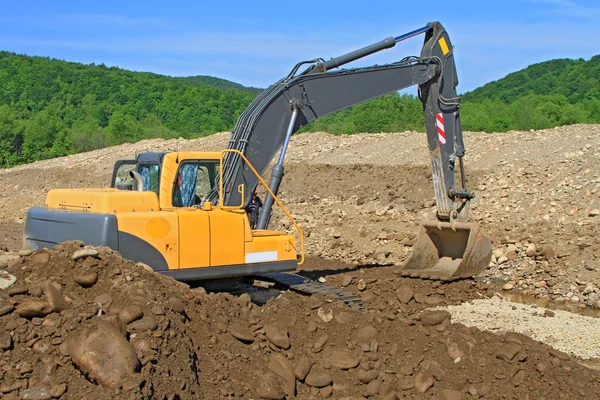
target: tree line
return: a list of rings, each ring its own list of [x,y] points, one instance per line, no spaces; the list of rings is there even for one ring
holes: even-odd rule
[[[151,73],[135,72],[102,65],[86,65],[42,57],[33,57],[0,51],[0,168],[149,138],[197,137],[232,129],[238,116],[256,95],[257,90],[218,78],[206,77],[172,78]],[[462,96],[461,119],[464,130],[492,132],[539,129],[574,123],[600,123],[600,55],[588,60],[554,60],[530,66]],[[421,101],[414,96],[393,93],[322,118],[306,126],[302,131],[327,131],[334,134],[350,134],[362,132],[424,131],[424,124]]]

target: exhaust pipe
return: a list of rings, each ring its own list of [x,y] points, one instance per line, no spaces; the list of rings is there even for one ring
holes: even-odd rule
[[[129,175],[132,178],[136,181],[137,187],[137,191],[141,191],[140,192],[144,191],[144,187],[142,175],[135,171],[130,171]]]

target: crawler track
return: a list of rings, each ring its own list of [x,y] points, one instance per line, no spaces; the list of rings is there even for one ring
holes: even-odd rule
[[[324,284],[296,274],[288,273],[269,273],[252,276],[253,278],[270,282],[278,283],[298,292],[310,294],[332,295],[355,311],[364,312],[365,308],[363,303],[360,297],[351,291],[344,289],[328,286]]]

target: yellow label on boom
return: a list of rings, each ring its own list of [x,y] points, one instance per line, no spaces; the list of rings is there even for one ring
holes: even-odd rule
[[[449,47],[444,37],[441,37],[438,42],[442,51],[444,55],[446,55],[450,52]]]

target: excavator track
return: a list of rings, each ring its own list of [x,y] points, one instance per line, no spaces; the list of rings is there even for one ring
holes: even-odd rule
[[[308,294],[332,295],[355,311],[364,312],[365,308],[361,298],[351,291],[345,289],[333,287],[324,284],[296,274],[290,273],[276,273],[271,273],[261,274],[252,276],[254,279],[277,283],[287,287],[295,291]]]

